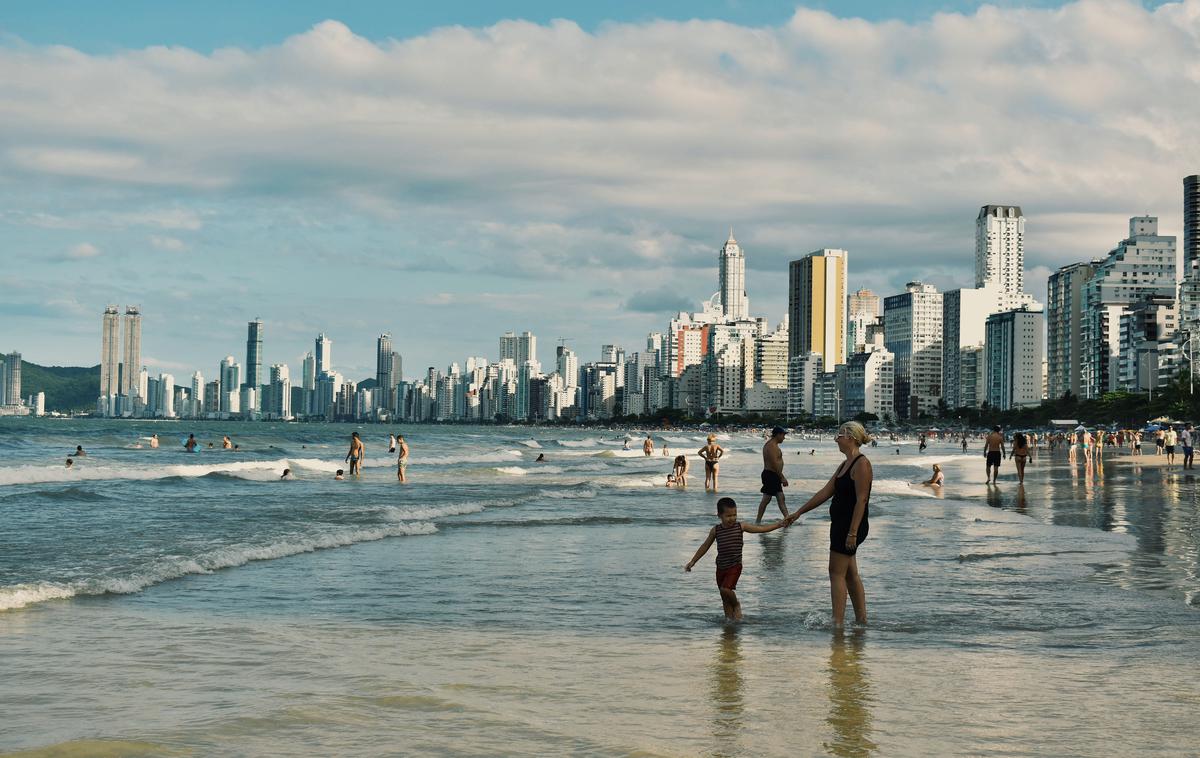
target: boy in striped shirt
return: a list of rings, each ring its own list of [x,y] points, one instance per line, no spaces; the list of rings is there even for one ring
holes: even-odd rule
[[[741,607],[735,592],[736,585],[742,570],[743,532],[764,533],[786,526],[785,521],[777,521],[772,524],[743,524],[737,520],[737,506],[732,498],[724,497],[717,501],[717,512],[720,522],[710,530],[708,537],[685,567],[685,571],[690,572],[692,568],[707,552],[713,543],[717,542],[716,580],[721,596],[725,615],[728,620],[742,620]]]

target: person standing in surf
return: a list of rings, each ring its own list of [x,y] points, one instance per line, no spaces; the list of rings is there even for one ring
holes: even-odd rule
[[[365,455],[365,447],[357,432],[353,431],[349,450],[344,460],[350,464],[350,475],[355,476],[360,476],[361,472],[361,465]]]
[[[406,471],[410,451],[408,446],[402,435],[397,435],[396,440],[396,444],[399,448],[399,452],[397,460],[397,476],[400,483],[406,483]]]
[[[830,579],[833,623],[836,629],[843,626],[847,595],[852,603],[856,622],[864,625],[868,622],[865,591],[857,563],[857,549],[869,534],[869,500],[873,479],[873,469],[869,460],[861,451],[861,446],[869,442],[870,438],[863,426],[857,422],[848,422],[840,427],[835,439],[839,449],[845,458],[829,481],[803,506],[784,521],[789,525],[805,513],[831,500],[830,555],[828,569]]]
[[[648,435],[643,444],[643,451],[645,456],[648,457],[652,456],[654,449],[654,444],[651,436]]]
[[[761,474],[762,487],[760,491],[763,496],[759,505],[755,523],[761,523],[766,508],[772,498],[776,498],[782,516],[786,519],[789,515],[786,507],[783,489],[788,486],[788,481],[783,472],[783,456],[780,446],[788,431],[782,427],[777,426],[772,429],[770,437],[764,445],[762,452],[763,456],[764,468]]]
[[[709,433],[705,446],[700,449],[698,453],[705,463],[705,491],[717,492],[717,487],[719,459],[723,456],[724,452],[723,448],[717,444],[715,435]]]
[[[194,437],[194,434],[190,433],[187,439],[184,444],[185,452],[192,453],[196,453],[197,441]]]

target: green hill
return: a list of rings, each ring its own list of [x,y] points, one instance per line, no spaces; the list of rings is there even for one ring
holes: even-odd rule
[[[100,379],[100,366],[84,367],[66,367],[54,366],[46,367],[22,361],[21,391],[23,396],[27,397],[38,392],[45,392],[45,406],[47,411],[69,412],[74,411],[94,411],[99,393]]]

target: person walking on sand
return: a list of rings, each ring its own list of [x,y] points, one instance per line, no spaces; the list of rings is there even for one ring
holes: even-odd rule
[[[396,440],[399,450],[397,461],[397,476],[400,483],[406,483],[406,469],[410,452],[409,447],[402,435],[397,435]]]
[[[1179,441],[1182,446],[1183,458],[1183,468],[1189,470],[1194,468],[1193,463],[1194,448],[1193,445],[1193,427],[1189,422],[1179,436]]]
[[[715,435],[708,434],[705,446],[698,451],[698,455],[704,460],[705,472],[705,491],[717,492],[719,461],[725,450],[717,444]]]
[[[1030,456],[1030,446],[1025,434],[1017,431],[1014,435],[1012,450],[1012,455],[1017,473],[1019,483],[1023,483],[1025,469]]]
[[[1131,434],[1132,442],[1132,456],[1142,456],[1142,433],[1138,431]]]
[[[684,568],[688,573],[707,552],[715,541],[717,545],[716,570],[716,581],[721,597],[726,620],[737,621],[742,620],[742,609],[735,591],[738,580],[742,572],[743,532],[766,533],[787,525],[781,520],[769,525],[747,524],[738,521],[736,503],[732,498],[724,497],[717,501],[717,514],[720,522],[711,529],[705,541]]]
[[[1164,432],[1164,451],[1167,458],[1168,465],[1173,465],[1175,461],[1175,449],[1178,436],[1173,425]]]
[[[785,520],[785,525],[791,524],[802,515],[818,507],[827,501],[831,501],[830,553],[828,569],[830,580],[833,623],[836,629],[843,626],[847,595],[853,606],[856,623],[865,625],[868,620],[865,591],[857,563],[857,550],[869,533],[869,501],[873,479],[872,465],[860,448],[871,440],[864,427],[859,422],[847,422],[839,430],[835,439],[839,450],[846,457],[829,481],[803,506]]]
[[[961,443],[962,452],[965,456],[968,450],[968,439],[965,434],[962,438]]]
[[[997,424],[985,438],[985,452],[987,479],[988,484],[995,484],[1001,462],[1006,456],[1004,436],[1001,431],[1001,427]]]
[[[780,446],[788,431],[782,427],[777,426],[772,429],[770,437],[764,445],[762,452],[763,456],[764,468],[761,477],[762,487],[760,491],[763,496],[759,505],[755,523],[761,523],[766,508],[772,498],[776,498],[780,510],[784,518],[788,516],[783,489],[789,484],[783,473],[783,456]]]
[[[362,462],[365,457],[365,447],[359,436],[358,432],[353,432],[351,436],[351,441],[349,450],[344,460],[350,464],[350,475],[355,476],[360,476]]]
[[[643,444],[642,448],[645,456],[648,457],[652,456],[654,449],[654,444],[651,436],[648,435]]]

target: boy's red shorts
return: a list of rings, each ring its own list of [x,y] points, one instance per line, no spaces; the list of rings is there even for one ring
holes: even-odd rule
[[[738,563],[725,568],[716,569],[716,581],[719,588],[732,590],[735,589],[742,570],[742,564]]]

